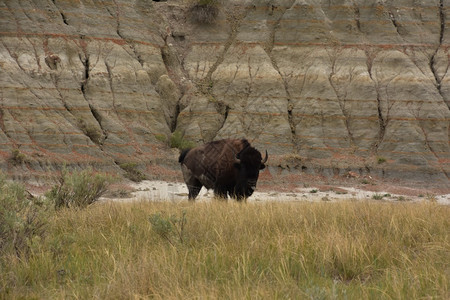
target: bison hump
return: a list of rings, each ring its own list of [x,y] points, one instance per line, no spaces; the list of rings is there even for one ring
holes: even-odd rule
[[[182,151],[179,157],[178,162],[181,163],[183,162],[185,157],[187,154],[191,149],[186,149]]]

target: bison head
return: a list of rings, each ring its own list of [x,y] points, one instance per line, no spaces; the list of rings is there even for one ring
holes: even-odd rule
[[[260,152],[251,146],[250,146],[245,148],[235,155],[235,159],[234,166],[238,175],[237,178],[237,183],[235,189],[235,194],[236,198],[246,198],[252,195],[256,185],[259,175],[259,171],[265,168],[265,164],[268,159],[268,155],[266,150],[265,154],[265,158],[263,160]]]

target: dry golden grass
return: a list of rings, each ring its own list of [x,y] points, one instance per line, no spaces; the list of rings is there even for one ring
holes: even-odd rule
[[[1,258],[0,287],[0,298],[16,299],[23,298],[52,299],[70,298],[87,299],[184,299],[188,298],[261,299],[291,298],[296,299],[415,299],[425,298],[449,299],[450,251],[450,207],[429,203],[383,203],[347,201],[338,203],[254,203],[240,204],[232,202],[188,203],[139,202],[135,203],[100,203],[81,211],[67,209],[58,212],[51,220],[46,239],[33,241],[31,255],[25,259],[5,255]],[[183,215],[187,223],[182,228]]]

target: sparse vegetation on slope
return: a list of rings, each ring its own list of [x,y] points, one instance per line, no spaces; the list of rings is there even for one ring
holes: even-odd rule
[[[416,204],[404,203],[351,202],[337,203],[251,203],[243,204],[215,202],[211,203],[109,203],[97,204],[83,210],[61,209],[49,221],[49,235],[34,245],[32,253],[27,260],[12,259],[6,254],[1,255],[0,298],[63,298],[67,296],[86,299],[131,298],[157,298],[164,299],[187,298],[214,298],[239,299],[252,297],[269,299],[286,298],[323,299],[410,299],[429,298],[444,299],[449,295],[450,207],[429,203]]]
[[[11,151],[11,155],[9,159],[14,165],[19,165],[27,161],[27,159],[26,155],[22,153],[19,149],[14,149]]]
[[[198,23],[205,24],[209,24],[213,23],[216,19],[218,15],[219,11],[219,0],[196,0],[191,3],[189,10],[189,14],[192,20]]]
[[[128,162],[130,163],[122,163],[118,166],[126,172],[124,176],[129,179],[135,182],[139,182],[146,179],[146,177],[138,168],[138,164],[133,162]]]
[[[172,135],[170,139],[170,147],[173,148],[177,148],[181,150],[195,147],[196,145],[194,142],[184,139],[183,135],[180,131],[176,130]]]

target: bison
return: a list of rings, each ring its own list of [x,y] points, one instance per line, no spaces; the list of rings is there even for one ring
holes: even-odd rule
[[[184,179],[189,191],[189,200],[193,200],[197,197],[203,185],[208,189],[213,189],[215,196],[222,198],[229,196],[239,201],[251,196],[256,186],[260,170],[264,169],[268,158],[267,150],[265,156],[263,160],[260,152],[250,145],[246,139],[225,139],[211,142],[198,147],[182,151],[179,158]]]

